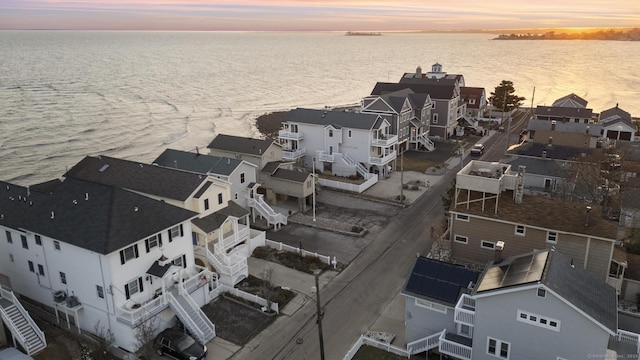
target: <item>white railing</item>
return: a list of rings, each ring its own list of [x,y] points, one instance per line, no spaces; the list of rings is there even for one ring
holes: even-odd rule
[[[367,168],[364,167],[360,162],[356,162],[348,153],[342,153],[342,158],[345,163],[350,166],[354,166],[356,169],[357,173],[363,177],[364,179],[368,180],[373,177],[375,177],[375,174],[369,173]]]
[[[446,339],[446,331],[443,331],[439,338],[439,352],[446,355],[454,356],[460,359],[468,360],[472,360],[472,348],[468,346]]]
[[[22,315],[29,325],[33,330],[46,347],[46,339],[44,334],[21,304],[13,292],[5,289],[0,286],[0,297],[5,299],[13,303],[16,308]],[[20,333],[19,329],[15,328],[12,322],[7,316],[7,323],[12,327],[17,330],[17,333]],[[26,348],[28,344],[25,342],[23,344]],[[22,338],[21,334],[19,338]]]
[[[303,137],[303,133],[298,132],[294,132],[286,130],[279,130],[278,135],[279,139],[294,140],[302,140],[304,136]]]
[[[615,288],[619,295],[622,286],[623,278],[618,278],[614,276],[608,276],[606,280],[606,283]]]
[[[640,335],[638,334],[619,329],[618,329],[615,337],[617,341],[628,343],[635,344],[636,348],[636,354],[640,354]]]
[[[238,232],[229,231],[226,237],[224,235],[218,240],[218,244],[222,244],[223,248],[227,250],[244,241],[248,239],[250,231],[249,226],[242,224],[238,224]]]
[[[249,198],[248,205],[257,209],[260,214],[267,219],[268,224],[278,224],[287,225],[287,216],[279,213],[273,210],[264,200],[264,195],[260,194],[256,194],[253,198]]]
[[[139,324],[164,310],[168,305],[163,295],[145,303],[141,304],[139,308],[130,310],[123,308],[116,308],[116,317],[119,321],[132,326],[135,326]]]
[[[219,293],[227,293],[232,295],[243,299],[257,304],[265,308],[267,307],[268,301],[265,299],[257,295],[242,291],[242,290],[222,284],[220,286]],[[276,312],[274,313],[279,313],[279,304],[275,302],[271,302],[270,310]]]
[[[9,328],[10,332],[17,338],[18,342],[24,346],[26,349],[27,347],[27,342],[20,330],[17,328],[12,320],[9,316],[9,314],[5,312],[4,308],[0,307],[0,315],[3,320],[5,325]]]
[[[311,252],[303,249],[285,244],[281,242],[277,242],[267,239],[265,240],[266,245],[272,248],[276,249],[280,251],[286,251],[296,253],[304,257],[307,256],[312,256],[319,259],[323,262],[328,263],[326,264],[331,265],[331,257],[329,256],[321,255],[315,252]]]
[[[388,136],[384,136],[377,138],[373,138],[371,141],[372,146],[389,147],[394,145],[397,144],[398,140],[398,136],[396,135],[386,135]]]
[[[202,329],[200,329],[194,321],[189,315],[187,311],[183,308],[174,295],[170,293],[166,293],[169,300],[173,306],[174,311],[181,315],[179,318],[190,331],[200,342],[204,344],[208,341]]]
[[[329,162],[333,162],[335,161],[335,157],[334,154],[332,154],[322,151],[317,151],[316,153],[319,161]]]
[[[362,334],[360,337],[354,344],[343,358],[343,360],[351,360],[356,354],[362,345],[366,345],[375,347],[397,355],[405,357],[410,358],[411,354],[406,350],[402,348],[397,347],[388,343],[384,342],[368,337]]]
[[[455,311],[454,320],[455,322],[471,326],[474,326],[475,318],[475,299],[472,298],[465,294],[463,294],[459,299],[455,307]]]
[[[215,279],[216,275],[207,269],[196,265],[194,267],[197,271],[195,274],[184,280],[182,284],[189,294],[194,291],[198,288],[205,285],[209,280],[213,278]]]
[[[416,340],[407,344],[407,350],[409,354],[413,355],[422,352],[430,350],[438,347],[439,343],[439,337],[443,334],[444,330],[443,331],[436,333],[421,339]]]
[[[390,153],[383,156],[377,157],[370,157],[369,159],[369,163],[376,165],[383,165],[388,163],[397,158],[397,154],[395,150],[390,152]]]
[[[220,274],[231,277],[232,282],[235,277],[245,269],[248,269],[248,263],[246,258],[240,257],[234,257],[238,260],[234,264],[231,260],[227,255],[220,253],[216,254],[212,253],[207,249],[207,258]]]
[[[282,155],[283,159],[290,160],[294,160],[301,157],[305,155],[306,151],[306,149],[302,148],[303,149],[289,150],[283,150]]]
[[[353,192],[357,193],[361,193],[363,192],[377,183],[378,179],[376,176],[373,176],[361,184],[355,184],[351,183],[325,179],[321,178],[318,178],[318,183],[323,186],[331,188],[339,189]]]

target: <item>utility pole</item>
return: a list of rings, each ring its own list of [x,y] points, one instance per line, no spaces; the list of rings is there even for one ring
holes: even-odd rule
[[[312,171],[313,191],[312,196],[313,220],[315,223],[316,219],[316,187],[315,166],[315,157],[312,157]]]
[[[401,152],[401,164],[400,168],[401,176],[400,197],[400,202],[403,203],[404,201],[403,189],[404,185],[403,176],[403,156],[404,152]]]
[[[505,152],[509,147],[511,118],[511,116],[509,116],[507,127],[506,141],[506,145]],[[504,118],[506,110],[506,101],[507,91],[505,87],[504,89],[503,100],[502,119],[503,127],[504,125]]]
[[[323,315],[321,307],[320,297],[320,293],[319,280],[320,269],[316,269],[314,272],[315,280],[316,294],[317,316],[318,334],[319,338],[320,352],[321,360],[325,360],[324,347],[323,335],[322,328],[322,319]]]

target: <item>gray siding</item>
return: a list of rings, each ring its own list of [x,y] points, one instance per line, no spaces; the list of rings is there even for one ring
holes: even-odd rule
[[[554,360],[558,357],[566,359],[579,359],[602,358],[607,348],[609,334],[593,322],[547,291],[545,298],[536,296],[536,289],[530,289],[502,295],[476,299],[476,315],[473,344],[473,359],[496,359],[487,354],[487,336],[510,343],[510,359],[547,359]],[[560,321],[559,331],[552,330],[517,320],[517,313],[519,309],[543,317]]]
[[[449,332],[457,333],[456,326],[454,322],[454,309],[447,307],[447,314],[423,307],[416,304],[416,298],[405,295],[406,302],[405,307],[406,312],[405,323],[406,326],[405,333],[407,343],[432,335],[445,329]]]

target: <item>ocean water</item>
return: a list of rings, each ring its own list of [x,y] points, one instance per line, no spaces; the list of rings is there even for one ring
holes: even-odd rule
[[[573,92],[589,101],[589,106],[598,113],[617,104],[634,116],[640,116],[640,73],[637,69],[637,60],[640,56],[640,42],[596,41],[492,41],[488,34],[385,34],[381,36],[346,36],[342,33],[288,33],[37,31],[0,31],[0,180],[26,185],[57,178],[86,155],[106,155],[147,162],[151,161],[167,148],[186,150],[202,149],[219,133],[259,137],[254,125],[256,117],[263,113],[300,107],[319,108],[357,103],[370,92],[377,81],[397,81],[404,72],[413,72],[418,65],[426,72],[438,61],[448,73],[464,74],[467,86],[485,87],[489,94],[501,80],[512,80],[517,94],[526,98],[525,106],[551,104],[555,99]]]

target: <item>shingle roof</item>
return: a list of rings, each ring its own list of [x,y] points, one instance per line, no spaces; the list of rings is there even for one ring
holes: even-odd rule
[[[4,194],[0,198],[0,225],[15,229],[25,229],[67,243],[102,254],[108,254],[196,216],[196,213],[115,187],[72,178],[68,178],[49,193],[40,193],[32,190],[27,197],[27,188],[2,182],[0,190]]]
[[[103,156],[97,157],[91,157],[87,156],[66,173],[65,177],[72,177],[102,184],[115,186],[157,196],[184,201],[200,187],[207,180],[205,176],[164,167],[144,164],[136,162]]]
[[[298,108],[289,111],[284,122],[290,122],[312,124],[325,126],[332,125],[337,128],[347,127],[348,128],[370,130],[379,128],[382,123],[380,115],[351,112],[337,111],[330,111],[311,109]]]
[[[455,94],[455,85],[442,83],[429,84],[421,83],[392,83],[378,82],[375,86],[370,95],[381,95],[404,89],[410,89],[417,94],[428,94],[432,100],[450,100],[454,98]]]
[[[251,214],[249,210],[245,209],[233,201],[229,201],[226,207],[215,212],[207,216],[201,218],[193,219],[192,223],[206,233],[210,233],[216,230],[231,216],[238,218]]]
[[[616,117],[616,116],[629,122],[632,122],[632,115],[617,106],[612,108],[605,110],[600,113],[600,121],[603,121],[609,118]]]
[[[574,147],[553,144],[551,147],[544,143],[524,142],[518,146],[512,147],[506,153],[524,156],[541,157],[542,155],[542,151],[546,151],[546,157],[550,159],[567,160],[571,160],[579,157],[583,154],[591,154],[594,150],[590,148]]]
[[[522,157],[518,156],[507,162],[512,166],[512,170],[517,170],[520,165],[526,166],[525,173],[558,177],[566,177],[568,172],[568,171],[562,164],[567,162],[561,162],[551,159],[546,159],[527,157]]]
[[[418,257],[403,291],[404,293],[409,294],[416,295],[449,305],[455,305],[461,293],[466,293],[468,287],[471,283],[475,284],[480,273],[474,270],[460,266],[423,257]]]
[[[553,106],[575,107],[578,106],[584,108],[587,106],[588,102],[584,99],[576,95],[574,92],[570,94],[562,97],[554,101]]]
[[[537,106],[535,112],[535,116],[551,116],[556,117],[579,118],[583,118],[590,119],[593,115],[592,109],[586,108],[565,107],[545,106]]]
[[[267,173],[272,177],[294,182],[303,183],[313,174],[305,171],[301,171],[284,169],[279,167],[283,162],[277,162],[273,161],[266,164],[262,170],[262,172]]]
[[[573,265],[572,259],[554,250],[545,250],[516,256],[502,262],[489,265],[482,274],[474,291],[476,294],[529,284],[541,283],[614,333],[617,331],[617,294],[615,289],[596,277],[580,266]]]
[[[222,134],[218,134],[207,147],[211,149],[216,149],[246,154],[257,155],[261,155],[265,153],[269,147],[273,144],[272,140],[243,137]]]
[[[556,126],[554,131],[562,132],[579,133],[586,134],[586,130],[589,129],[589,134],[596,137],[600,136],[601,128],[602,128],[601,124],[586,124],[581,122],[577,123],[568,121],[566,122],[561,121],[557,122],[553,125],[551,121],[545,120],[535,119],[531,119],[528,121],[527,128],[529,130],[545,130],[552,131],[552,126]]]
[[[183,170],[204,174],[212,174],[226,176],[231,175],[236,168],[242,163],[242,160],[226,157],[221,157],[189,152],[170,149],[166,149],[159,157],[152,162],[161,166]]]

